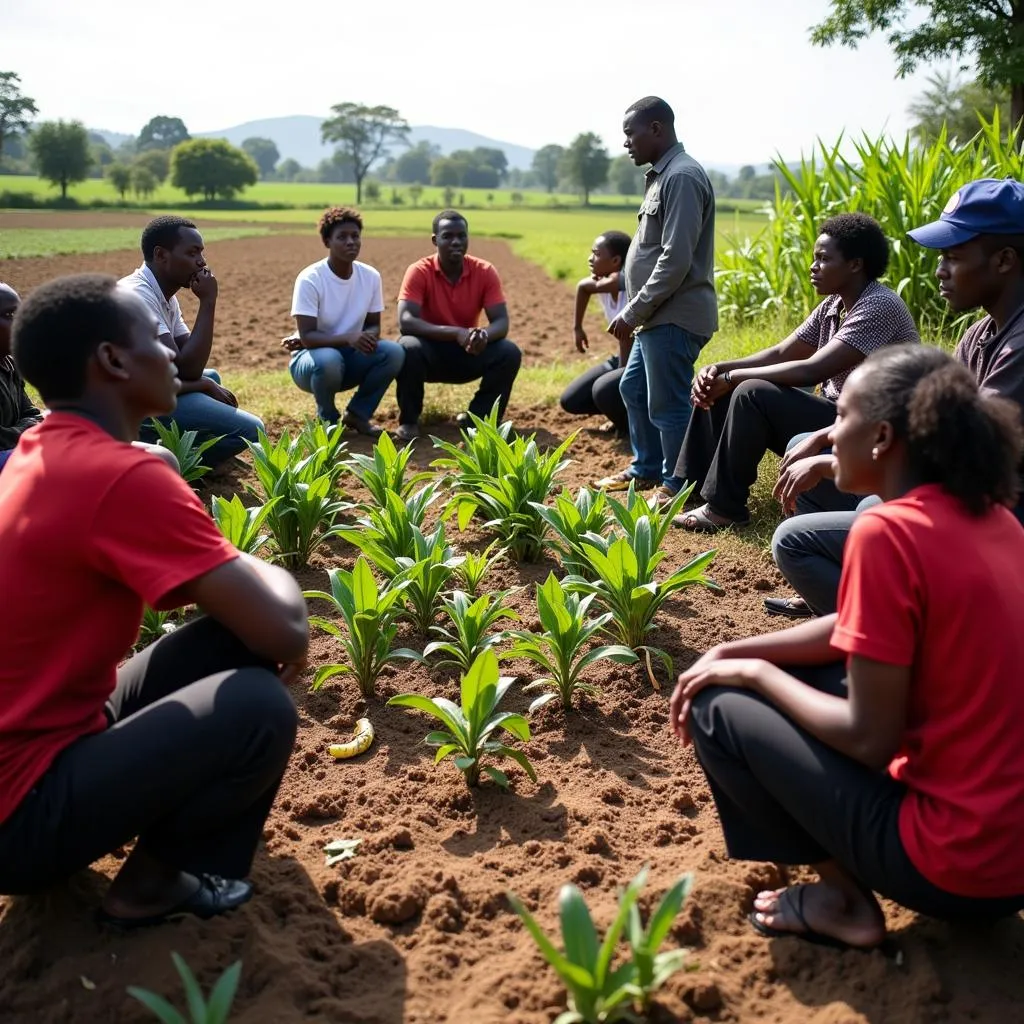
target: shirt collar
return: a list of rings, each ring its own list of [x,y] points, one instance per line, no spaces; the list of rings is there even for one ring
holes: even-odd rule
[[[678,155],[684,151],[683,143],[677,142],[654,164],[650,167],[645,176],[661,174],[672,160]]]
[[[837,318],[842,315],[843,309],[841,297],[837,294],[831,296],[826,300],[829,304],[825,312],[825,317],[830,317]],[[876,288],[881,287],[877,281],[869,281],[863,290],[861,294],[854,303],[854,307],[873,292]]]
[[[442,277],[451,283],[441,267],[438,254],[435,252],[429,259],[434,273]],[[458,281],[460,282],[466,278],[470,269],[469,255],[468,253],[463,256],[463,270]]]

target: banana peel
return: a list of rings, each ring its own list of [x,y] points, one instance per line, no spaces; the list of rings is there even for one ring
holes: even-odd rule
[[[328,748],[329,755],[338,760],[353,758],[367,751],[373,742],[375,735],[372,723],[366,718],[360,718],[357,722],[351,739],[343,743],[331,744]]]

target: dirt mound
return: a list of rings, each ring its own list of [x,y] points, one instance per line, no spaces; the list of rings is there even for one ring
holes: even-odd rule
[[[435,769],[423,739],[431,725],[420,713],[382,707],[387,697],[401,691],[456,695],[456,676],[402,661],[387,668],[375,699],[366,702],[343,680],[314,693],[295,687],[301,718],[299,740],[255,868],[258,897],[231,917],[209,922],[187,921],[126,938],[101,933],[89,917],[120,857],[107,857],[59,892],[32,899],[0,900],[0,1019],[9,1024],[152,1020],[124,991],[139,984],[181,1000],[169,953],[182,953],[206,986],[236,958],[245,962],[234,1019],[245,1024],[295,1024],[305,1021],[363,1024],[548,1024],[564,1006],[561,989],[505,901],[510,888],[523,898],[550,932],[557,927],[557,890],[569,879],[581,886],[602,927],[611,919],[617,888],[651,862],[650,902],[686,870],[696,874],[695,892],[673,930],[673,941],[691,948],[690,969],[669,981],[651,1021],[770,1021],[776,1024],[870,1024],[1016,1020],[1024,997],[1024,928],[1019,917],[986,932],[956,930],[886,906],[901,958],[827,951],[792,940],[764,941],[745,922],[755,890],[783,879],[775,867],[728,861],[708,789],[691,751],[682,749],[666,730],[668,688],[655,692],[641,669],[601,665],[592,674],[602,694],[567,716],[549,706],[537,716],[527,752],[539,774],[534,784],[514,765],[510,794],[487,784],[471,793],[451,763]],[[265,238],[211,245],[211,259],[224,285],[217,346],[221,368],[282,365],[274,346],[289,325],[288,302],[294,273],[323,252],[315,238]],[[670,602],[651,640],[671,653],[679,670],[714,642],[771,628],[760,600],[782,590],[780,577],[760,551],[725,536],[712,570],[725,592],[690,591]],[[474,251],[498,263],[508,290],[516,338],[534,362],[567,343],[568,292],[497,243],[476,243]],[[514,420],[550,443],[583,426],[562,481],[573,487],[626,463],[621,444],[555,409],[513,407]],[[131,253],[92,257],[13,261],[4,271],[24,291],[52,274],[97,267],[122,275],[135,265]],[[391,318],[402,269],[428,247],[410,240],[368,240],[363,255],[384,272]],[[536,620],[530,590],[556,564],[547,558],[537,565],[498,567],[488,587],[524,587],[512,600],[528,624]],[[354,761],[334,763],[325,750],[367,714],[378,736],[369,753]],[[339,541],[299,577],[306,588],[323,588],[329,565],[351,565],[354,551]],[[666,567],[679,566],[707,545],[675,530],[669,538]],[[321,848],[342,836],[363,839],[355,858],[328,869]],[[311,654],[312,665],[334,662],[340,654],[331,639],[317,635]],[[477,526],[458,536],[457,545],[479,548],[489,540]],[[525,711],[528,699],[514,686],[508,706]],[[414,460],[425,469],[433,453],[424,440]],[[422,648],[423,639],[406,627],[399,642]],[[215,484],[222,493],[241,485],[238,473]],[[432,432],[454,439],[451,424],[438,424]],[[370,450],[365,438],[351,438],[352,451]],[[512,662],[505,671],[527,675],[526,666]]]

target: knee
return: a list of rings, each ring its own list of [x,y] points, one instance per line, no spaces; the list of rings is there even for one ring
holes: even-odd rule
[[[239,424],[236,432],[238,436],[255,443],[258,439],[261,432],[265,432],[265,426],[263,421],[258,417],[243,410],[239,410]]]
[[[499,342],[501,347],[500,352],[500,357],[501,365],[511,371],[518,372],[521,365],[522,355],[521,351],[515,343],[506,338]]]
[[[377,350],[383,364],[391,375],[395,376],[402,370],[406,357],[406,351],[401,345],[391,341],[379,341]]]
[[[345,364],[344,356],[339,350],[330,348],[312,350],[314,366],[313,373],[318,376],[331,386],[340,388],[344,376]]]
[[[203,371],[203,376],[204,376],[218,384],[222,384],[222,378],[218,371],[214,369],[207,369]]]
[[[296,706],[288,690],[278,677],[267,668],[248,667],[235,671],[226,685],[220,688],[214,709],[223,715],[225,722],[258,732],[264,739],[268,752],[286,758],[293,748],[297,732],[298,716]]]
[[[403,336],[399,339],[398,344],[403,353],[403,360],[402,369],[407,370],[416,367],[421,367],[423,360],[423,346],[421,340],[415,336]]]

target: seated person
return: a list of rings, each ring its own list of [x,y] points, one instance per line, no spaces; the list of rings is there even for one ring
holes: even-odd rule
[[[821,881],[758,893],[750,921],[755,931],[865,950],[885,941],[886,921],[873,892],[930,917],[993,919],[1024,909],[1024,747],[1020,740],[1024,695],[1024,533],[1006,505],[1014,500],[1024,439],[1017,409],[1004,399],[981,394],[971,374],[939,349],[898,345],[873,354],[851,375],[840,397],[832,437],[837,486],[845,492],[875,492],[883,501],[857,518],[847,546],[837,614],[712,649],[680,678],[670,706],[670,725],[683,742],[691,739],[716,803],[731,858],[813,867]]]
[[[627,305],[623,267],[631,239],[621,231],[608,231],[596,238],[588,261],[592,275],[577,283],[574,316],[575,345],[578,352],[585,353],[589,350],[589,340],[583,326],[583,320],[591,295],[597,295],[609,324]],[[560,399],[561,409],[573,415],[588,415],[604,414],[617,434],[627,437],[629,430],[627,410],[619,392],[619,382],[624,372],[632,342],[631,336],[627,341],[618,343],[619,352],[580,375],[567,387]]]
[[[16,312],[20,306],[20,295],[8,285],[0,282],[0,470],[1,472],[24,432],[42,421],[48,412],[36,408],[29,397],[11,355],[11,331]],[[177,473],[180,469],[176,457],[168,450],[158,445],[136,441],[133,445],[162,459]]]
[[[407,269],[399,293],[400,344],[405,351],[405,363],[396,381],[399,410],[398,438],[406,441],[419,436],[418,422],[423,408],[425,382],[464,383],[481,380],[468,410],[479,417],[488,415],[497,400],[503,417],[521,361],[521,350],[507,338],[509,319],[499,275],[489,262],[468,255],[468,223],[460,213],[449,209],[434,217],[432,240],[437,252],[416,262]],[[488,327],[478,327],[481,310],[487,315]],[[457,422],[468,423],[468,415],[460,413]]]
[[[196,430],[200,441],[217,436],[222,439],[203,453],[203,462],[212,469],[246,449],[246,441],[256,441],[263,424],[259,418],[238,408],[235,396],[223,386],[218,372],[207,368],[212,346],[218,285],[205,260],[203,238],[190,220],[175,216],[160,216],[151,221],[143,231],[141,245],[144,262],[135,272],[122,279],[122,283],[136,292],[156,317],[162,342],[174,351],[182,385],[174,417],[161,417],[161,423],[176,422],[181,430]],[[176,293],[184,287],[189,287],[200,303],[194,327],[190,332],[182,317]],[[156,442],[159,436],[147,422],[141,429],[141,440]]]
[[[840,214],[826,221],[816,242],[809,274],[815,291],[827,297],[794,333],[777,345],[752,355],[703,367],[695,379],[691,397],[694,408],[675,470],[675,477],[693,483],[707,504],[676,517],[676,525],[698,532],[711,532],[748,522],[747,500],[762,458],[768,449],[781,456],[793,435],[830,426],[835,417],[835,405],[849,372],[874,350],[890,345],[920,340],[914,322],[902,298],[877,281],[888,267],[889,245],[878,223],[864,214]],[[801,390],[821,384],[821,396]]]
[[[961,187],[938,221],[909,232],[914,241],[940,252],[936,273],[942,294],[956,315],[980,307],[986,314],[966,331],[953,356],[971,372],[983,392],[1010,399],[1024,413],[1024,184],[1011,180],[982,179]],[[827,614],[835,610],[844,545],[855,515],[854,511],[795,515],[778,526],[771,545],[778,568],[800,596],[765,599],[766,611],[791,617]],[[831,479],[831,456],[817,454],[828,439],[820,434],[791,449],[783,465],[776,491],[787,512],[802,512],[801,499],[823,479]],[[1014,514],[1024,524],[1024,467],[1022,463]]]
[[[0,470],[2,470],[22,435],[26,430],[42,421],[42,412],[34,406],[26,391],[11,354],[11,332],[13,320],[20,304],[20,298],[17,292],[7,284],[0,282]]]
[[[404,351],[397,343],[380,339],[380,315],[384,308],[381,274],[373,268],[357,259],[361,248],[362,218],[357,210],[336,206],[325,211],[319,222],[319,233],[329,256],[305,268],[295,280],[291,313],[297,324],[297,333],[283,340],[283,348],[294,353],[288,367],[297,387],[315,396],[317,416],[329,423],[341,422],[354,431],[376,438],[383,430],[371,421],[382,397],[404,363]],[[334,401],[338,392],[358,388],[341,417]]]
[[[308,647],[307,610],[299,587],[287,572],[240,553],[224,539],[198,498],[180,477],[130,444],[145,417],[173,414],[178,383],[172,351],[160,341],[161,328],[143,300],[108,276],[84,275],[50,281],[28,297],[14,325],[13,352],[19,370],[52,410],[44,422],[27,433],[6,466],[0,513],[0,605],[9,641],[0,671],[0,894],[24,894],[44,889],[132,841],[136,843],[103,898],[100,920],[126,929],[189,914],[210,918],[248,901],[254,889],[246,877],[294,743],[298,715],[285,685],[298,676]],[[169,610],[192,602],[206,613],[124,661],[137,636],[144,605]]]

